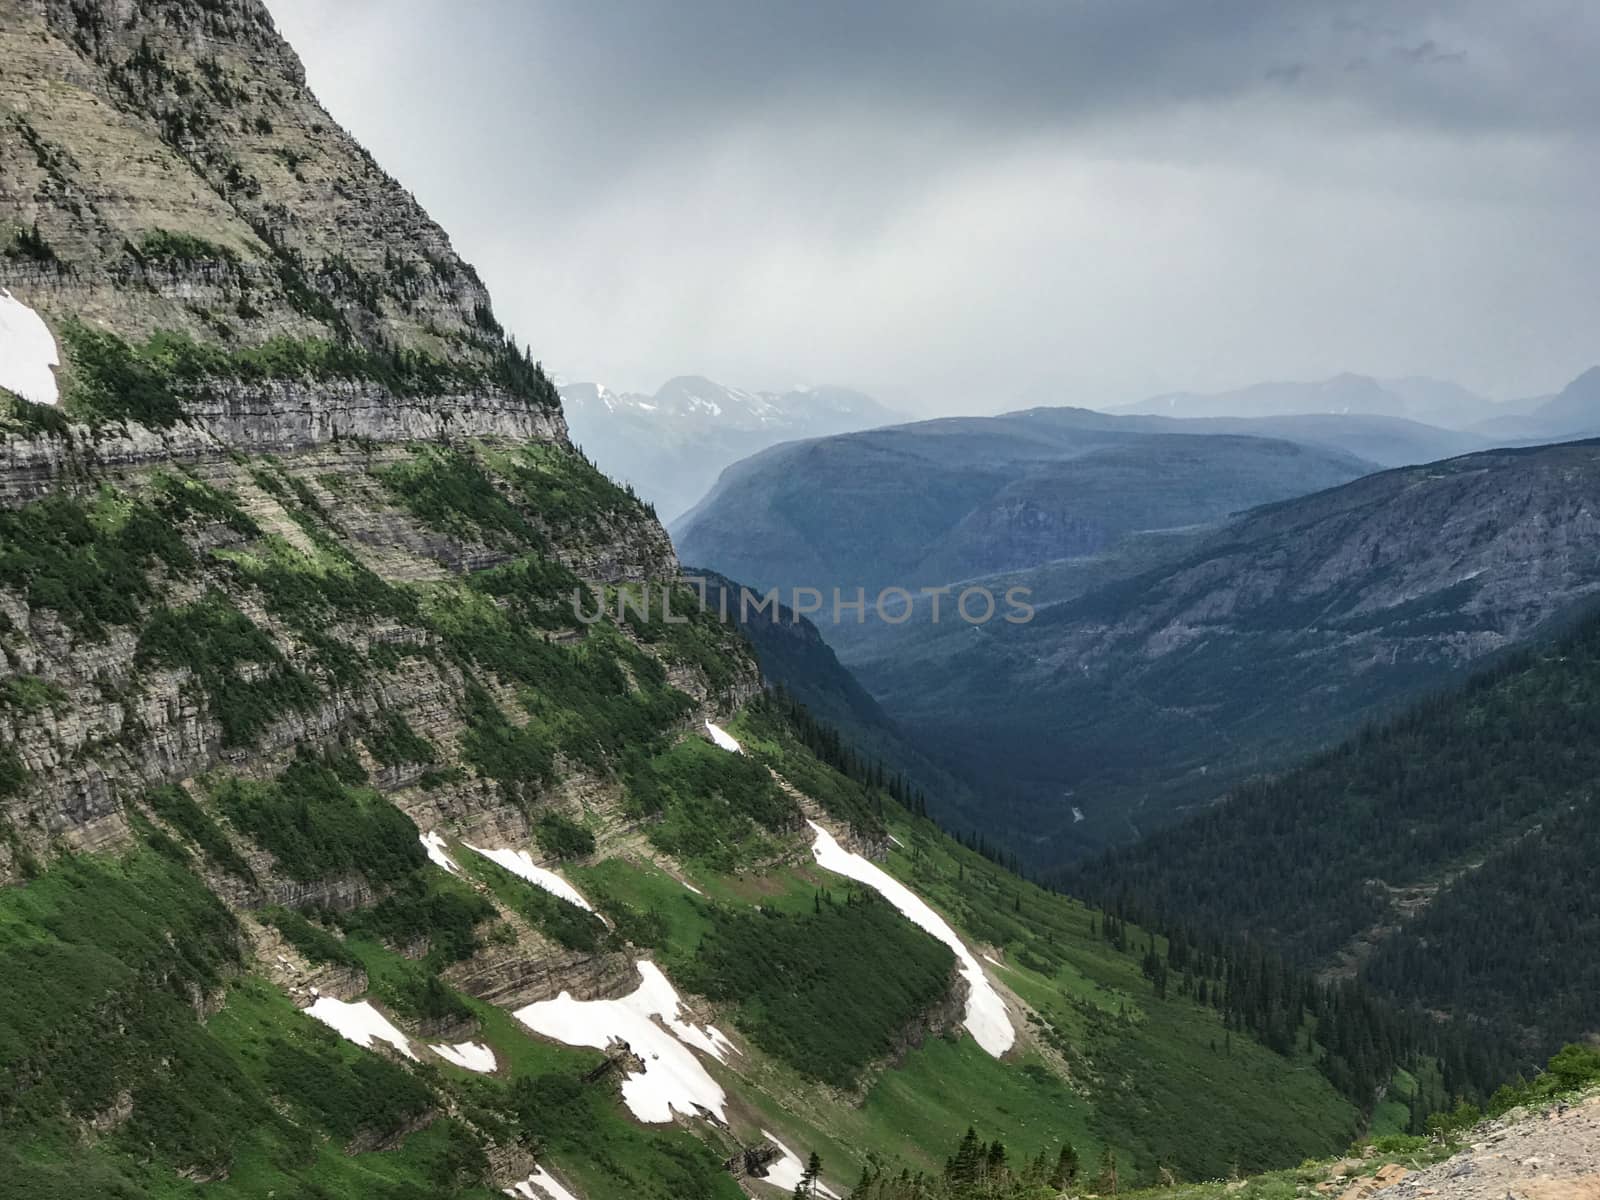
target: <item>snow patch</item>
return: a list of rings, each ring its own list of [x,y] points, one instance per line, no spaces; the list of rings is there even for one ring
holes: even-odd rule
[[[705,727],[713,742],[723,750],[735,753],[742,753],[740,743],[719,726],[709,721],[705,721]]]
[[[892,834],[888,834],[888,840],[898,847],[905,849],[904,844],[896,837]]]
[[[578,1200],[575,1196],[550,1175],[541,1165],[535,1168],[534,1173],[525,1180],[503,1190],[505,1195],[530,1200]]]
[[[686,880],[679,880],[685,888],[698,896],[704,897],[705,893],[703,892],[694,885]]]
[[[322,995],[304,1012],[329,1026],[345,1038],[366,1049],[371,1049],[374,1041],[387,1042],[410,1059],[418,1059],[407,1037],[367,1001],[349,1003]]]
[[[984,960],[997,967],[1004,967],[1003,963],[989,955],[986,953],[982,955]]]
[[[1015,1033],[1003,1000],[965,944],[944,919],[904,884],[861,856],[844,850],[832,835],[812,820],[810,826],[817,835],[812,854],[823,868],[856,880],[878,891],[907,918],[950,948],[956,955],[970,987],[964,1024],[985,1051],[998,1058],[1011,1048],[1015,1040]]]
[[[1072,806],[1071,811],[1073,817],[1074,823],[1081,822],[1086,819],[1081,809],[1076,806]]]
[[[493,1073],[497,1067],[497,1059],[492,1049],[483,1043],[466,1042],[454,1045],[442,1044],[434,1044],[429,1047],[433,1052],[454,1065],[464,1069],[480,1073]]]
[[[449,855],[444,837],[435,830],[419,836],[425,848],[428,858],[435,864],[453,874],[461,874],[461,869]]]
[[[535,864],[526,850],[496,849],[486,849],[464,842],[468,848],[534,885],[587,911],[594,912],[593,908],[574,887],[554,872]]]
[[[644,1063],[644,1071],[629,1070],[622,1085],[622,1097],[635,1118],[656,1125],[672,1121],[674,1112],[691,1117],[707,1111],[725,1123],[727,1098],[721,1087],[689,1049],[692,1045],[722,1062],[736,1047],[713,1026],[694,1026],[681,1018],[682,1003],[671,983],[654,963],[642,960],[636,964],[643,981],[634,993],[616,1000],[578,1001],[565,991],[553,1000],[528,1005],[512,1014],[531,1030],[566,1044],[604,1050],[616,1039],[625,1042]]]
[[[788,1192],[793,1193],[801,1181],[806,1165],[793,1151],[769,1131],[762,1129],[762,1136],[779,1150],[782,1157],[768,1165],[765,1181]],[[817,1180],[816,1195],[831,1200],[840,1200],[839,1195]]]
[[[15,299],[9,290],[0,288],[0,386],[31,402],[53,406],[59,403],[58,385],[52,368],[60,366],[59,352],[54,338],[45,322],[31,307]]]

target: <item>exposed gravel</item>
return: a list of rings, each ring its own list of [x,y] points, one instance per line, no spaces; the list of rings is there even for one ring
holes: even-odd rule
[[[1532,1113],[1516,1110],[1474,1131],[1478,1140],[1452,1158],[1409,1175],[1395,1185],[1371,1193],[1375,1200],[1420,1200],[1424,1197],[1445,1197],[1458,1200],[1600,1200],[1600,1094],[1570,1104]]]

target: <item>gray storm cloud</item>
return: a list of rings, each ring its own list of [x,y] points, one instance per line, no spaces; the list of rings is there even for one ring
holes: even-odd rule
[[[831,380],[874,391],[913,412],[987,411],[1029,403],[1112,403],[1151,393],[1352,371],[1447,376],[1499,396],[1551,390],[1600,358],[1600,234],[1592,217],[1600,138],[1600,8],[1582,3],[1357,3],[1158,0],[751,4],[744,0],[339,0],[268,0],[323,99],[424,202],[486,276],[505,321],[563,375],[641,389],[687,371],[756,387]]]

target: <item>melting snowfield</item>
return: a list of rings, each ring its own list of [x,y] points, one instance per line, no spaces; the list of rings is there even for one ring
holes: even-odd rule
[[[41,317],[29,306],[15,299],[8,290],[0,289],[0,385],[26,400],[45,405],[57,405],[59,398],[57,382],[52,368],[60,365],[59,353],[53,336]]]
[[[645,1123],[670,1123],[674,1112],[693,1117],[705,1110],[725,1122],[727,1098],[723,1090],[691,1051],[692,1046],[723,1062],[735,1047],[713,1026],[695,1026],[681,1019],[681,1001],[670,982],[652,962],[640,961],[636,964],[644,982],[631,995],[613,1000],[579,1001],[564,991],[557,999],[528,1005],[512,1014],[533,1031],[569,1045],[606,1049],[613,1040],[622,1040],[645,1064],[644,1072],[629,1070],[622,1086],[623,1099],[635,1117]]]
[[[793,1194],[803,1176],[806,1165],[792,1150],[769,1131],[762,1129],[762,1136],[779,1149],[782,1155],[780,1159],[768,1165],[768,1172],[764,1181]],[[837,1194],[817,1180],[816,1195],[831,1200],[840,1200]]]
[[[705,721],[705,727],[713,742],[721,749],[735,753],[742,753],[739,742],[719,726],[709,721]]]
[[[1003,1000],[969,950],[948,923],[918,896],[898,880],[869,861],[842,848],[831,834],[814,822],[808,822],[817,834],[812,851],[817,863],[825,869],[858,881],[880,893],[908,919],[950,948],[956,955],[970,987],[964,1023],[982,1048],[994,1057],[999,1057],[1013,1046],[1015,1034]]]
[[[449,855],[444,837],[436,830],[420,835],[420,840],[425,848],[428,858],[435,864],[453,874],[461,874],[461,869]]]
[[[456,1066],[479,1073],[493,1073],[497,1067],[497,1061],[493,1050],[485,1044],[472,1042],[455,1044],[430,1044],[429,1048],[437,1055]]]
[[[526,850],[494,849],[484,849],[464,842],[468,849],[486,858],[530,883],[587,911],[593,911],[592,907],[575,888],[557,874],[535,864]]]
[[[503,1190],[505,1195],[531,1200],[578,1200],[575,1196],[558,1182],[542,1166],[537,1168],[529,1178]]]
[[[405,1035],[367,1001],[349,1003],[325,996],[319,998],[306,1010],[307,1014],[324,1023],[349,1040],[366,1049],[371,1049],[374,1041],[387,1042],[413,1061],[418,1058]]]

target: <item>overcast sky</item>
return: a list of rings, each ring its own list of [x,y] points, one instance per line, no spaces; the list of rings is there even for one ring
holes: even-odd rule
[[[911,412],[984,412],[1034,403],[1110,404],[1168,390],[1205,390],[1346,371],[1447,376],[1499,398],[1553,390],[1600,358],[1600,6],[1585,0],[1410,0],[1376,3],[1307,0],[267,0],[322,100],[427,207],[486,278],[502,319],[560,375],[644,391],[685,372],[752,387],[830,382],[862,387]]]

